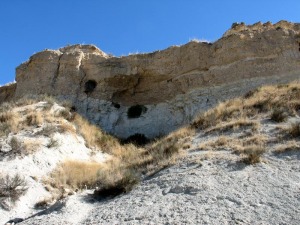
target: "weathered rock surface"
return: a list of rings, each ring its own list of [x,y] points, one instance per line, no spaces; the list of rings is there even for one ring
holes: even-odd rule
[[[4,86],[0,87],[0,104],[1,102],[10,101],[12,99],[13,99],[15,93],[16,87],[16,83],[10,83],[12,84],[8,84]]]
[[[55,50],[45,50],[34,55],[26,62],[20,65],[16,70],[16,79],[17,83],[14,97],[18,98],[25,95],[47,94],[71,101],[79,112],[108,132],[123,138],[139,133],[151,138],[167,133],[190,121],[198,112],[214,106],[217,102],[243,94],[252,89],[263,84],[286,82],[298,78],[300,73],[300,24],[291,23],[283,21],[274,24],[268,23],[259,23],[249,26],[243,24],[234,24],[231,29],[224,34],[222,38],[213,43],[190,42],[180,47],[174,46],[164,50],[146,54],[131,55],[124,57],[113,57],[106,54],[94,46],[90,45],[75,45]],[[6,100],[2,96],[6,96],[0,88],[0,101]]]

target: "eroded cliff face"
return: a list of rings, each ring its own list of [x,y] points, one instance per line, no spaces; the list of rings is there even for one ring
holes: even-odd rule
[[[113,57],[106,54],[94,46],[90,45],[75,45],[55,50],[45,50],[34,55],[26,62],[20,65],[16,70],[16,78],[17,84],[14,97],[18,98],[25,95],[47,94],[71,101],[79,112],[107,131],[123,138],[139,133],[151,138],[167,133],[176,128],[191,121],[196,114],[213,106],[220,101],[240,95],[262,84],[284,82],[290,81],[298,78],[300,73],[300,24],[289,23],[281,20],[278,24],[264,23],[259,23],[249,26],[243,24],[233,24],[232,28],[224,34],[222,38],[213,43],[206,43],[193,41],[181,46],[174,46],[164,50],[146,54],[140,54],[123,57]]]

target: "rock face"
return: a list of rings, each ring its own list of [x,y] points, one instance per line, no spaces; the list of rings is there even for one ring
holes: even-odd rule
[[[58,50],[45,50],[34,55],[26,62],[20,65],[16,70],[16,78],[17,84],[14,93],[15,99],[27,95],[47,94],[71,101],[79,112],[108,132],[120,137],[125,138],[138,133],[150,138],[165,134],[191,121],[196,114],[213,106],[220,101],[243,94],[252,89],[264,84],[285,82],[297,79],[300,73],[300,24],[291,23],[283,21],[274,24],[268,23],[259,23],[249,26],[243,24],[233,24],[232,28],[225,33],[222,38],[213,43],[197,42],[193,41],[179,47],[174,46],[164,50],[146,54],[131,55],[124,57],[113,57],[106,54],[94,46],[90,45],[75,45],[62,48]],[[0,87],[0,101],[6,100],[4,90]]]
[[[10,83],[12,84],[8,84],[4,86],[0,87],[0,103],[7,101],[11,101],[9,100],[13,99],[15,93],[16,87],[16,83]]]

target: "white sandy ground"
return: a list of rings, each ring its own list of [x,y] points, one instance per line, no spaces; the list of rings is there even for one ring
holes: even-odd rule
[[[10,134],[7,139],[0,139],[0,143],[2,147],[0,151],[5,152],[10,150],[9,142],[13,135],[19,140],[31,139],[36,142],[40,143],[40,147],[32,154],[25,156],[19,156],[12,158],[0,156],[0,173],[12,175],[19,174],[24,177],[27,183],[28,189],[27,193],[18,200],[15,205],[9,212],[0,207],[0,224],[3,224],[8,221],[17,217],[25,218],[33,214],[39,212],[34,208],[34,204],[44,199],[51,197],[51,195],[47,192],[42,184],[42,179],[58,165],[58,163],[68,160],[81,160],[103,162],[107,156],[101,153],[93,154],[91,150],[85,146],[83,138],[73,134],[55,132],[52,138],[57,141],[58,145],[50,148],[46,147],[50,140],[50,138],[42,135],[35,135],[38,131],[42,130],[42,126],[31,129],[27,129],[15,134]],[[29,107],[34,107],[37,109],[44,103],[40,103],[29,106],[17,108],[17,110],[23,110]],[[60,108],[55,104],[53,108],[55,112],[55,109]]]
[[[65,206],[57,211],[53,211],[49,214],[33,217],[20,224],[126,224],[290,224],[299,224],[300,218],[300,152],[295,152],[279,156],[269,155],[265,157],[265,163],[247,166],[237,161],[235,156],[226,151],[218,152],[215,157],[198,162],[198,155],[209,153],[205,151],[195,152],[179,164],[162,171],[151,178],[142,182],[137,188],[130,193],[109,200],[97,201],[93,202],[85,193],[73,196],[66,200]]]
[[[18,202],[18,207],[9,212],[0,210],[0,225],[11,219],[19,218],[26,219],[19,224],[26,225],[43,224],[182,224],[274,224],[298,225],[300,220],[300,150],[291,151],[280,154],[274,154],[270,148],[264,156],[261,163],[253,165],[247,165],[241,162],[240,157],[225,149],[218,151],[199,150],[197,146],[204,141],[215,138],[218,134],[205,135],[201,133],[194,137],[191,147],[186,156],[175,165],[161,171],[151,177],[144,180],[131,192],[112,199],[94,200],[91,195],[92,190],[88,190],[59,201],[49,208],[43,211],[37,211],[32,208],[33,202],[46,193],[38,183],[34,183],[28,193]],[[71,137],[64,137],[60,140],[67,142],[61,146],[58,154],[51,149],[44,149],[34,155],[30,156],[22,161],[10,162],[0,162],[0,168],[13,171],[27,168],[31,171],[41,170],[40,175],[45,174],[50,171],[57,162],[67,157],[82,158],[89,157],[89,150],[85,148],[82,142],[71,141]],[[262,121],[261,132],[271,137],[275,131],[276,124],[266,121]],[[232,136],[239,135],[238,131],[230,135]],[[46,167],[48,160],[50,165]],[[36,156],[38,160],[34,160]]]

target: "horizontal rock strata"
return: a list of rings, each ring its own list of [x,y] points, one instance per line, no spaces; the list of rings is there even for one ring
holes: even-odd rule
[[[139,54],[122,57],[113,57],[104,53],[96,47],[91,45],[75,45],[62,48],[58,50],[45,50],[34,55],[26,62],[20,65],[16,70],[16,79],[17,83],[14,97],[19,98],[25,95],[32,95],[47,94],[71,101],[79,112],[108,132],[124,138],[138,133],[150,138],[165,134],[191,121],[196,114],[213,106],[220,101],[244,94],[248,91],[263,84],[287,82],[298,78],[300,73],[300,24],[290,23],[283,20],[275,24],[267,23],[259,23],[249,26],[242,24],[233,24],[232,28],[225,33],[222,38],[213,43],[193,41],[181,46],[173,46],[167,49],[146,54]],[[4,88],[0,92],[0,101],[8,99]]]

